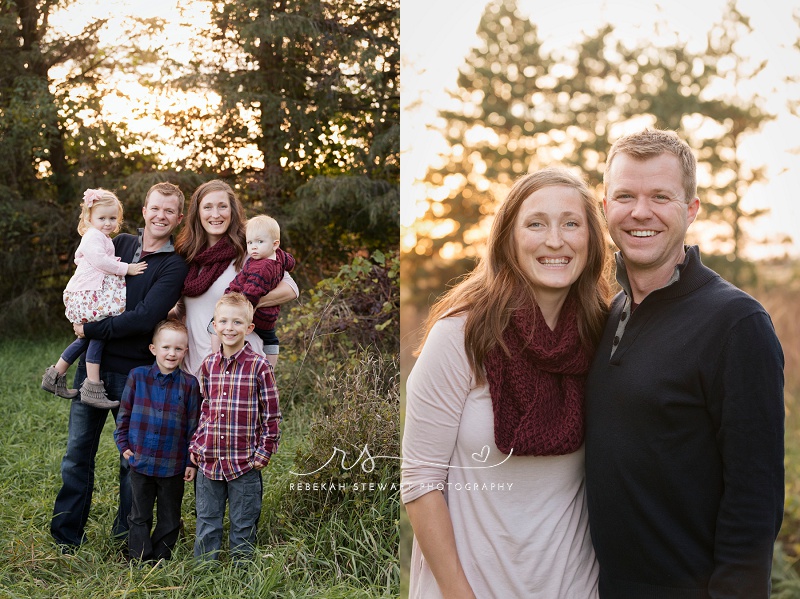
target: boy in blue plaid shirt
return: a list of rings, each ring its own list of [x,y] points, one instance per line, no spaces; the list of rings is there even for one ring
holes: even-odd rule
[[[197,427],[201,397],[197,379],[179,368],[188,348],[188,333],[184,324],[175,320],[167,320],[157,324],[150,349],[156,359],[153,365],[134,368],[130,371],[121,400],[114,437],[122,456],[129,461],[132,507],[128,520],[129,525],[128,550],[131,559],[150,560],[169,559],[179,536],[182,499],[185,481],[194,481],[196,469],[189,459],[188,444]],[[153,508],[157,502],[157,522],[151,537]]]

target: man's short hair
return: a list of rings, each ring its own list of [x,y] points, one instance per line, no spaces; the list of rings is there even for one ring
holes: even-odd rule
[[[603,178],[605,195],[608,195],[608,178],[612,162],[615,156],[620,153],[626,154],[637,160],[642,161],[657,157],[664,153],[670,153],[678,158],[683,178],[683,187],[687,203],[696,197],[697,193],[696,175],[697,167],[696,159],[689,145],[678,136],[674,131],[651,129],[646,129],[642,131],[627,135],[619,139],[612,145],[607,158]]]
[[[184,334],[188,337],[188,330],[184,323],[179,320],[173,319],[167,319],[160,321],[156,326],[152,338],[154,342],[156,338],[163,330],[169,330],[179,332]]]
[[[246,231],[248,237],[255,234],[264,233],[274,240],[280,241],[280,226],[274,218],[266,215],[260,215],[249,219],[246,224]]]
[[[253,321],[254,308],[251,302],[242,294],[238,292],[231,292],[222,296],[215,305],[214,314],[216,317],[217,309],[222,306],[226,306],[241,307],[246,312],[248,325]]]
[[[167,182],[161,182],[152,186],[148,191],[145,197],[144,203],[144,207],[146,207],[150,196],[155,190],[165,196],[174,196],[178,197],[179,201],[180,214],[183,214],[185,202],[185,198],[183,193],[177,185]]]

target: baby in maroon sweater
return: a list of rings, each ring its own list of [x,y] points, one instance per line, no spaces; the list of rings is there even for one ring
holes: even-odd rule
[[[264,214],[247,220],[246,239],[249,258],[224,293],[239,292],[246,296],[256,309],[254,315],[255,333],[264,341],[264,351],[268,360],[274,367],[279,350],[279,341],[275,333],[275,327],[280,305],[258,308],[257,304],[262,297],[275,288],[284,276],[285,272],[291,272],[296,264],[294,257],[280,248],[280,227],[274,219]]]

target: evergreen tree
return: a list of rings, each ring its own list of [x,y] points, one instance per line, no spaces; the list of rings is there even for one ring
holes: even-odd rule
[[[768,209],[746,210],[742,205],[742,200],[751,186],[765,179],[764,166],[753,167],[742,162],[740,152],[741,143],[749,136],[757,133],[764,123],[775,117],[764,108],[764,98],[758,94],[749,94],[742,89],[766,67],[766,60],[753,64],[738,57],[737,43],[752,31],[749,19],[737,9],[734,0],[730,0],[721,19],[708,34],[708,48],[704,57],[704,69],[713,74],[710,83],[725,81],[727,88],[718,92],[698,111],[704,118],[704,125],[712,124],[714,132],[698,140],[699,135],[693,135],[699,156],[708,172],[708,184],[703,190],[702,204],[707,219],[721,227],[721,231],[714,240],[724,245],[722,251],[713,252],[707,261],[714,269],[738,286],[753,285],[756,280],[756,266],[742,255],[748,242],[752,241],[747,234],[747,223],[765,214]]]
[[[195,113],[177,122],[188,142],[199,146],[198,159],[211,171],[246,181],[240,192],[251,210],[268,211],[284,221],[291,242],[308,264],[317,263],[324,271],[337,267],[346,253],[397,243],[397,216],[399,212],[399,100],[397,82],[399,71],[399,0],[367,0],[357,3],[344,0],[247,0],[239,2],[212,2],[212,27],[208,34],[213,61],[197,63],[194,75],[183,79],[185,85],[199,87],[206,85],[221,96],[220,114],[205,115],[212,126],[209,134]],[[243,160],[236,156],[249,147],[251,156]]]
[[[699,192],[710,218],[721,218],[731,229],[724,237],[732,249],[724,261],[710,259],[721,270],[738,285],[747,282],[742,250],[744,245],[743,223],[761,213],[743,211],[740,202],[749,185],[764,175],[741,164],[737,149],[743,138],[756,131],[768,117],[758,97],[743,98],[715,91],[714,85],[732,74],[744,80],[756,73],[744,71],[736,57],[736,40],[747,34],[748,20],[730,4],[717,27],[710,32],[708,51],[695,55],[679,43],[660,47],[615,39],[613,27],[605,25],[576,44],[551,53],[544,50],[535,25],[519,14],[515,0],[496,0],[488,5],[478,28],[479,45],[469,54],[458,78],[460,108],[442,111],[443,131],[450,147],[443,167],[430,169],[425,180],[430,192],[427,218],[416,225],[417,245],[402,261],[404,280],[413,281],[413,302],[428,304],[451,280],[472,268],[497,204],[518,175],[555,163],[577,167],[602,198],[602,174],[608,149],[619,134],[612,130],[630,119],[644,117],[654,126],[675,130],[697,151],[704,186]],[[698,127],[698,122],[715,125]]]
[[[10,0],[0,3],[0,238],[3,244],[0,266],[4,275],[0,281],[0,306],[11,319],[27,328],[42,323],[41,316],[61,304],[61,292],[73,267],[72,254],[79,240],[75,231],[81,189],[101,183],[112,188],[114,179],[148,167],[153,160],[126,149],[131,140],[124,130],[105,121],[101,115],[102,91],[94,84],[108,78],[110,71],[143,62],[137,48],[120,39],[113,53],[100,49],[97,43],[98,33],[105,24],[103,20],[92,21],[77,35],[69,35],[53,30],[50,24],[51,13],[69,3],[52,0]],[[53,67],[67,68],[68,76],[57,85],[49,76]]]

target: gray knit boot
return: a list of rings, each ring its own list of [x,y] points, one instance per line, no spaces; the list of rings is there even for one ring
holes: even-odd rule
[[[58,372],[54,366],[49,366],[44,373],[41,386],[43,390],[64,398],[71,399],[75,398],[78,394],[78,390],[74,389],[67,389],[65,375]]]
[[[81,402],[96,408],[103,409],[117,408],[120,404],[120,401],[113,401],[108,399],[104,386],[102,381],[95,383],[86,378],[83,383],[80,390],[81,396]]]

